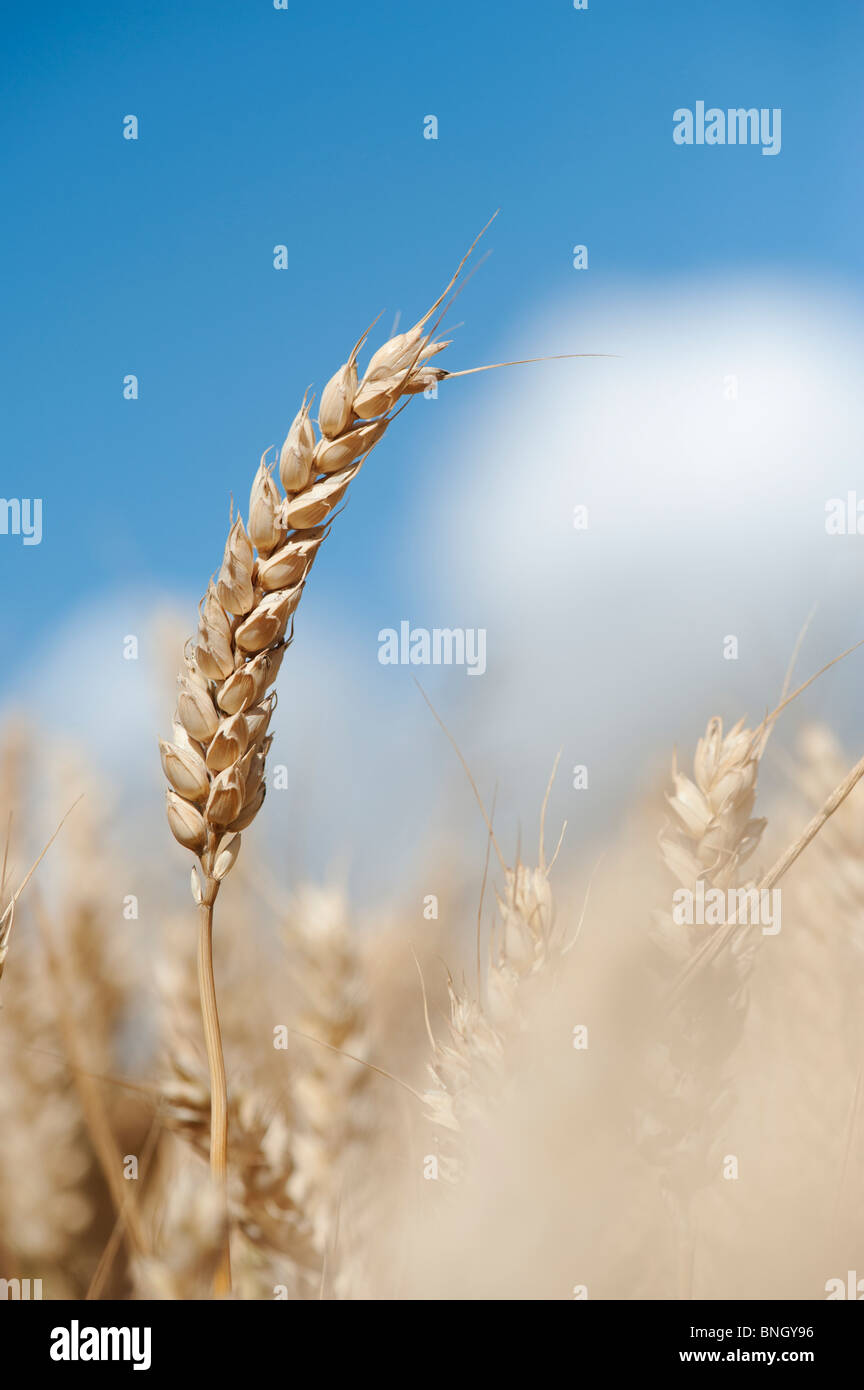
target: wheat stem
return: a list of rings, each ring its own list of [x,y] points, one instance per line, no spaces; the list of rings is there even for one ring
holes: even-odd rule
[[[202,1017],[210,1081],[211,1102],[210,1165],[213,1182],[224,1196],[227,1189],[227,1084],[217,1003],[212,948],[213,908],[219,884],[207,875],[199,908],[198,960],[198,977]],[[221,1296],[231,1292],[230,1248],[227,1234],[225,1248],[214,1279],[214,1295]]]
[[[81,1024],[73,1016],[69,1006],[53,928],[37,896],[36,917],[47,961],[50,981],[54,994],[58,1024],[66,1053],[72,1064],[73,1080],[93,1147],[118,1216],[122,1221],[132,1255],[146,1254],[148,1244],[137,1205],[133,1200],[127,1200],[131,1189],[122,1176],[123,1158],[95,1080],[86,1071],[80,1042]]]
[[[794,843],[787,848],[760,884],[760,888],[772,888],[797,859],[851,792],[864,775],[864,758],[862,758],[834,790]]]

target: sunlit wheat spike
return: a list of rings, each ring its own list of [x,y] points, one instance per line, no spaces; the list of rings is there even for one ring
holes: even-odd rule
[[[272,687],[291,636],[294,615],[327,529],[360,467],[387,430],[401,402],[445,378],[442,369],[429,367],[430,360],[447,346],[427,325],[460,274],[464,260],[444,293],[410,331],[392,338],[374,353],[362,378],[356,364],[369,330],[362,334],[342,367],[329,379],[321,394],[316,425],[308,392],[279,452],[277,481],[264,453],[252,484],[247,522],[233,517],[220,569],[202,601],[197,635],[190,642],[179,683],[173,738],[160,744],[163,768],[168,782],[167,813],[174,838],[199,857],[203,878],[202,899],[215,896],[213,888],[231,869],[239,849],[239,833],[251,823],[264,801],[269,719],[273,708]]]
[[[215,1185],[226,1195],[228,1154],[228,1099],[212,957],[213,906],[221,883],[238,858],[241,833],[253,822],[266,796],[265,767],[272,736],[267,732],[274,705],[270,692],[293,632],[294,615],[322,540],[352,480],[387,429],[403,400],[444,378],[427,364],[446,344],[433,338],[437,323],[425,329],[458,277],[466,256],[444,292],[408,334],[395,337],[375,354],[371,376],[360,377],[356,361],[370,330],[366,330],[321,393],[316,430],[307,393],[280,452],[278,471],[284,497],[263,454],[253,481],[247,523],[232,516],[221,567],[201,602],[198,632],[189,642],[179,685],[173,737],[161,743],[162,766],[168,783],[167,810],[170,827],[178,841],[197,856],[199,868],[192,871],[192,893],[199,910],[199,988],[210,1076],[210,1165]],[[224,1296],[232,1289],[228,1241],[214,1280],[214,1294]]]
[[[729,1061],[739,1042],[747,1008],[746,987],[760,938],[753,926],[742,926],[704,974],[700,985],[660,1017],[657,1040],[647,1059],[647,1095],[637,1117],[637,1138],[644,1157],[660,1169],[676,1235],[679,1297],[691,1298],[693,1285],[692,1203],[696,1193],[707,1185],[719,1160],[716,1154],[720,1125],[735,1100],[729,1085]],[[759,846],[766,822],[753,816],[760,759],[765,745],[764,730],[749,731],[741,720],[724,735],[722,720],[710,718],[705,735],[697,743],[691,776],[682,773],[673,758],[671,791],[666,795],[670,818],[658,839],[663,860],[681,887],[694,892],[699,884],[720,891],[735,889],[742,880],[742,868]],[[720,936],[725,924],[707,928],[679,923],[666,909],[654,914],[653,933],[665,969],[672,974],[688,966],[704,945],[706,932]]]
[[[692,778],[682,774],[673,759],[673,788],[667,799],[673,820],[659,839],[664,861],[683,885],[692,886],[699,878],[722,888],[733,882],[741,865],[751,856],[759,844],[766,821],[752,818],[761,748],[760,733],[747,730],[741,720],[724,737],[722,719],[712,718],[695,751]]]

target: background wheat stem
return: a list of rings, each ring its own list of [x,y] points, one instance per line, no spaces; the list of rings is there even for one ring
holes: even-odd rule
[[[64,979],[56,942],[56,935],[37,894],[36,901],[36,919],[40,932],[47,962],[49,979],[54,998],[58,1024],[66,1053],[71,1065],[72,1077],[94,1150],[132,1255],[148,1254],[148,1244],[141,1219],[132,1192],[134,1186],[123,1179],[123,1156],[119,1148],[96,1079],[87,1072],[80,1041],[80,1024],[74,1019],[68,1005]]]
[[[676,1247],[676,1295],[678,1301],[693,1301],[693,1292],[695,1255],[695,1246],[693,1235],[692,1202],[676,1193],[670,1194],[674,1217],[678,1227]]]
[[[100,1299],[125,1231],[129,1213],[133,1206],[132,1191],[127,1190],[108,1241],[102,1253],[85,1296],[86,1301],[95,1301]],[[161,1115],[158,1110],[153,1117],[145,1143],[140,1156],[139,1169],[139,1178],[148,1172],[150,1163],[160,1138],[162,1129]],[[126,1189],[131,1189],[134,1185],[129,1183]]]
[[[830,795],[817,813],[807,825],[794,843],[790,845],[761,882],[760,889],[773,887],[797,859],[843,802],[864,775],[864,758],[862,758]]]
[[[53,833],[0,914],[0,978],[2,978],[3,970],[9,947],[9,942],[14,922],[16,903],[38,867],[58,836],[65,822],[82,798],[79,797],[64,815]],[[2,878],[2,892],[0,896],[5,897],[5,888],[7,879],[8,857],[8,831],[5,845]]]
[[[217,1003],[212,949],[213,907],[220,885],[207,875],[204,884],[202,900],[199,906],[198,961],[198,980],[211,1092],[210,1165],[213,1181],[221,1193],[225,1195],[227,1180],[227,1083]],[[226,1233],[225,1249],[214,1279],[214,1295],[221,1296],[231,1292],[231,1279],[229,1238]]]

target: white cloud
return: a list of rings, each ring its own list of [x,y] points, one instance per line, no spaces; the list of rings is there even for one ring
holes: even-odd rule
[[[824,525],[826,500],[864,486],[859,460],[863,420],[864,323],[840,298],[808,287],[722,282],[595,295],[587,312],[557,308],[514,333],[516,354],[594,348],[621,353],[619,360],[554,363],[500,373],[490,404],[463,432],[429,495],[428,570],[441,533],[449,539],[441,604],[489,627],[489,744],[519,780],[555,740],[564,744],[569,761],[594,762],[597,792],[610,786],[619,797],[635,769],[674,738],[689,746],[711,712],[760,714],[777,691],[797,630],[816,601],[820,604],[799,669],[807,673],[864,634],[864,537],[828,537]],[[854,657],[809,695],[807,708],[852,712],[862,659]],[[573,530],[573,508],[583,502],[589,509],[589,530]],[[723,660],[723,637],[739,637],[739,661]]]

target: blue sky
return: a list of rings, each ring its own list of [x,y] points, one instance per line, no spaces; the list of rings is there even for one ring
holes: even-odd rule
[[[38,548],[0,537],[6,653],[48,636],[61,613],[102,594],[152,589],[195,595],[219,559],[230,492],[243,506],[259,452],[280,440],[308,381],[322,383],[375,313],[413,315],[437,292],[472,235],[497,206],[503,210],[487,241],[493,254],[459,301],[455,366],[490,359],[535,304],[593,304],[629,280],[676,284],[689,274],[751,271],[820,277],[858,295],[862,280],[860,166],[862,10],[840,0],[709,4],[592,0],[586,13],[568,4],[291,4],[277,12],[269,0],[60,4],[3,5],[2,169],[4,314],[1,496],[44,498],[44,540]],[[371,612],[393,584],[394,553],[409,563],[414,468],[431,468],[441,439],[407,429],[380,448],[314,577],[320,595]],[[757,149],[680,149],[671,141],[672,111],[701,99],[723,106],[783,107],[783,153],[765,159]],[[589,272],[573,272],[569,250],[576,241],[589,245]],[[122,380],[130,371],[140,378],[140,400],[123,401]],[[133,112],[141,122],[138,142],[122,139],[122,119]],[[290,269],[273,270],[272,247],[287,244]],[[423,117],[439,119],[439,140],[422,139]],[[616,342],[593,340],[573,347],[614,351]]]

